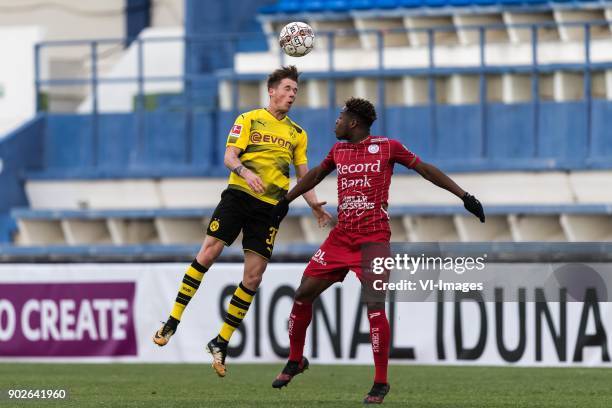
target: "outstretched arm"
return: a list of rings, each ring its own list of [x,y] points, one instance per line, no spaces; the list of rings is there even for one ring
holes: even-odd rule
[[[313,189],[317,185],[332,171],[324,170],[321,166],[317,166],[307,172],[300,177],[297,183],[288,193],[285,198],[289,202]]]
[[[301,195],[311,190],[325,178],[331,171],[319,166],[317,166],[307,172],[287,194],[287,195],[280,200],[273,209],[271,215],[273,224],[278,228],[281,222],[288,212],[290,202]]]
[[[437,186],[447,190],[463,200],[466,209],[480,219],[481,222],[485,223],[485,217],[484,210],[480,202],[474,197],[457,185],[450,177],[433,165],[422,161],[420,161],[412,168],[424,178]]]
[[[452,193],[461,199],[465,195],[465,191],[460,187],[449,177],[435,166],[426,162],[420,161],[413,169],[418,173],[424,178],[437,186],[445,189]]]
[[[314,215],[317,219],[319,227],[323,227],[327,225],[332,221],[332,217],[323,207],[327,202],[319,202],[314,189],[311,189],[304,193],[302,196],[311,208]],[[301,164],[296,166],[295,166],[297,178],[298,184],[302,178],[308,173],[308,166],[305,164]]]

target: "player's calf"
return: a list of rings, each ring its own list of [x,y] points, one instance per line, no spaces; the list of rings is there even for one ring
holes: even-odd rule
[[[306,357],[302,357],[302,359],[299,363],[294,361],[288,361],[286,365],[280,374],[276,378],[272,383],[272,387],[280,389],[281,388],[288,385],[291,380],[297,375],[303,372],[309,368],[309,362]]]

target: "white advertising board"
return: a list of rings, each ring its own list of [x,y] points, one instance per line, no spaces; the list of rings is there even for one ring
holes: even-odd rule
[[[208,362],[204,346],[219,330],[226,305],[242,275],[242,264],[219,264],[212,267],[185,312],[177,333],[166,347],[158,348],[152,341],[152,336],[169,314],[186,264],[5,264],[0,266],[0,361],[45,361]],[[393,334],[391,353],[391,364],[453,364],[547,366],[610,366],[610,339],[608,335],[612,329],[612,304],[603,302],[481,303],[465,298],[458,302],[388,303],[387,308]],[[231,340],[232,352],[228,362],[279,362],[285,359],[288,346],[287,323],[293,292],[300,280],[304,264],[271,264],[243,325]],[[308,332],[305,353],[314,363],[335,364],[372,364],[365,307],[359,301],[359,283],[350,273],[344,283],[332,286],[323,296]]]

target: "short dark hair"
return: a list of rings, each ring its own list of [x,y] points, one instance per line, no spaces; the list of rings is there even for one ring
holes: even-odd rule
[[[297,82],[300,74],[297,69],[293,64],[288,66],[279,68],[274,71],[268,76],[267,85],[268,89],[276,87],[283,79],[288,78]]]
[[[345,111],[354,116],[364,125],[369,128],[377,118],[375,108],[372,103],[365,99],[350,97],[345,103]]]

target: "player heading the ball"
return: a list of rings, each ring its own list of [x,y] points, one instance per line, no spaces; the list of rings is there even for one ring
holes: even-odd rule
[[[268,107],[243,113],[237,117],[228,134],[224,162],[230,173],[227,189],[222,192],[220,201],[213,213],[201,248],[182,279],[174,305],[167,320],[154,335],[153,340],[158,346],[165,346],[176,331],[185,309],[202,283],[203,278],[225,247],[231,245],[242,231],[242,244],[244,252],[244,268],[243,277],[230,300],[224,322],[217,336],[208,342],[205,349],[213,356],[213,368],[220,377],[226,376],[225,359],[230,338],[245,317],[256,293],[272,253],[278,226],[271,224],[270,214],[278,200],[286,194],[289,187],[290,167],[293,163],[298,181],[308,171],[307,160],[307,132],[287,116],[297,96],[299,72],[294,65],[275,70],[269,75],[267,84],[269,97]],[[303,195],[321,226],[331,221],[331,216],[323,208],[324,203],[319,202],[313,189]]]

